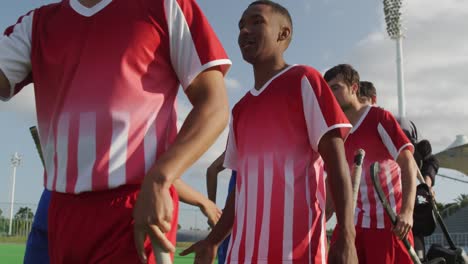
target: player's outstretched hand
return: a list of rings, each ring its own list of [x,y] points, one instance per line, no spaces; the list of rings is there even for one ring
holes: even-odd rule
[[[176,247],[168,240],[164,234],[170,231],[173,212],[173,207],[172,198],[170,194],[169,187],[155,182],[148,174],[141,186],[141,190],[138,196],[133,213],[135,223],[134,228],[134,238],[137,251],[142,263],[146,263],[147,259],[144,249],[144,242],[147,235],[161,246],[161,248],[167,252],[174,252]]]
[[[192,253],[195,253],[195,257],[194,264],[210,264],[214,263],[216,255],[217,250],[217,246],[211,243],[210,243],[206,240],[202,240],[194,244],[180,253],[181,256],[185,256]]]
[[[328,258],[328,264],[358,264],[358,260],[355,245],[354,236],[338,235],[338,239],[334,243],[330,245],[330,248]]]
[[[216,204],[210,200],[206,199],[206,200],[200,207],[200,209],[204,215],[208,218],[208,223],[210,227],[213,227],[217,223],[221,216],[222,212],[222,210],[218,208]]]
[[[397,217],[397,222],[393,229],[394,234],[401,240],[407,237],[407,236],[413,225],[413,214],[411,213],[406,213],[402,212]]]

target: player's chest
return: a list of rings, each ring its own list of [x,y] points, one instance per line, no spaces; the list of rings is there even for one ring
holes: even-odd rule
[[[49,67],[56,65],[66,66],[72,64],[89,63],[106,65],[117,64],[124,62],[131,63],[149,63],[155,59],[156,50],[167,49],[167,40],[162,30],[157,26],[135,5],[130,6],[120,4],[115,6],[110,5],[100,12],[89,17],[82,16],[69,8],[51,15],[47,14],[37,17],[33,31],[33,60]]]

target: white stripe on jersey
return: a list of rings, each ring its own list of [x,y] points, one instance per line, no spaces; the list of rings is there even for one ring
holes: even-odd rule
[[[250,157],[247,162],[248,177],[246,177],[246,183],[247,195],[249,202],[247,205],[246,227],[245,248],[245,256],[244,261],[248,262],[252,261],[253,255],[254,246],[256,242],[255,236],[256,232],[255,227],[256,227],[257,211],[258,177],[259,176],[258,169],[258,157]]]
[[[390,154],[393,158],[395,161],[397,158],[399,153],[391,138],[383,126],[379,123],[378,128],[378,132],[382,140],[382,141],[388,150]]]
[[[96,113],[80,113],[79,130],[78,153],[77,159],[78,163],[78,175],[76,184],[74,192],[79,193],[85,191],[92,190],[92,183],[93,169],[96,159]]]
[[[376,221],[377,221],[376,226],[379,230],[380,229],[384,228],[385,225],[384,220],[384,213],[382,203],[381,203],[376,191],[374,189],[373,195],[374,193],[374,199],[376,202]],[[380,177],[380,176],[381,175],[377,176]]]
[[[66,192],[67,178],[67,171],[68,153],[69,137],[70,115],[69,113],[62,113],[59,119],[57,131],[57,151],[56,149],[57,157],[57,165],[56,182],[56,186],[55,190],[62,193]]]
[[[239,260],[239,256],[240,244],[242,240],[242,232],[243,234],[246,206],[246,189],[245,174],[246,172],[245,167],[247,161],[243,160],[239,168],[240,176],[238,173],[238,177],[244,177],[241,180],[240,189],[237,197],[236,198],[237,201],[236,206],[236,211],[235,216],[236,214],[237,227],[235,236],[235,240],[232,247],[231,256],[231,261],[235,261]]]
[[[317,188],[316,194],[317,200],[322,211],[323,212],[325,212],[326,204],[326,192],[322,193],[320,190],[320,186],[324,186],[325,188],[325,178],[319,177],[318,176],[320,175],[322,168],[323,164],[323,160],[322,162],[317,162],[314,164],[315,172],[316,177],[315,178],[317,182],[316,184]],[[322,263],[326,263],[326,250],[325,245],[327,244],[326,241],[326,232],[324,232],[324,228],[326,225],[325,213],[322,213],[321,216],[319,229],[321,234],[320,237],[320,253],[322,261]],[[308,214],[312,215],[312,211]],[[314,263],[310,261],[309,263]]]
[[[112,139],[110,148],[109,161],[109,188],[114,188],[126,183],[126,168],[127,152],[130,118],[129,114],[124,112],[112,112]]]
[[[359,189],[361,196],[361,201],[363,209],[362,216],[362,222],[361,227],[368,228],[370,228],[370,216],[369,218],[370,210],[370,203],[368,197],[368,186],[366,182],[367,182],[366,172],[363,169],[362,174],[363,172],[362,176],[364,180],[361,180]]]
[[[268,255],[270,236],[269,230],[270,226],[270,216],[271,204],[273,172],[273,153],[267,153],[264,157],[264,162],[263,169],[264,167],[263,206],[263,212],[260,236],[259,243],[258,255],[258,259],[268,259]]]
[[[193,42],[192,36],[184,14],[176,0],[165,0],[164,2],[165,12],[167,20],[170,42],[170,55],[172,64],[184,90],[188,88],[193,79],[198,75],[201,64],[200,59],[196,50],[195,45]]]
[[[283,263],[292,263],[293,255],[293,235],[294,213],[294,175],[294,160],[287,158],[285,163],[284,174],[285,179],[284,194],[284,207],[283,240]]]
[[[321,263],[327,263],[326,260],[326,249],[325,245],[327,244],[326,236],[326,232],[324,232],[324,227],[326,227],[326,223],[325,214],[322,214],[320,230],[321,234],[321,246],[320,244]],[[312,263],[314,262],[310,262],[308,263]]]
[[[318,152],[318,145],[321,138],[323,134],[327,131],[328,127],[313,89],[307,77],[303,77],[301,81],[301,87],[304,115],[305,116],[310,145],[314,151]]]
[[[154,164],[156,160],[157,148],[157,136],[156,121],[157,112],[160,112],[158,111],[157,110],[149,120],[148,119],[146,131],[144,138],[144,142],[145,164],[145,173],[148,173],[151,168]]]
[[[43,152],[44,156],[45,168],[47,177],[46,188],[49,190],[53,190],[53,184],[55,176],[55,164],[54,157],[56,152],[55,149],[55,139],[54,134],[50,131],[48,140],[43,143],[47,143],[43,146],[44,151]],[[53,131],[52,128],[51,131]]]
[[[385,163],[384,166],[385,174],[388,188],[389,202],[394,212],[397,212],[396,207],[395,193],[394,192],[395,187],[392,182],[392,178],[391,171],[390,163]]]

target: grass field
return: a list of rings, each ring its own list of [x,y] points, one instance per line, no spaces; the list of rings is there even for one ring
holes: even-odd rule
[[[0,264],[23,264],[23,258],[25,250],[25,244],[5,243],[0,243]],[[192,264],[194,259],[194,255],[183,257],[177,255],[184,248],[178,247],[174,262],[176,264]]]

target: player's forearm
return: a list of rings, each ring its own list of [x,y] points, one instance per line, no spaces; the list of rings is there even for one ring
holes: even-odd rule
[[[193,108],[185,120],[174,142],[165,153],[160,156],[150,171],[149,174],[157,184],[168,186],[176,179],[204,153],[213,143],[227,125],[229,113],[226,92],[224,88],[224,79],[219,71],[212,70],[201,74],[204,80],[198,82],[193,86],[211,86],[209,92],[205,92],[204,87],[188,87],[187,94],[193,104]]]
[[[329,188],[328,179],[326,182],[326,211],[325,209],[326,215],[326,221],[327,221],[332,217],[335,210],[334,208],[333,201],[331,195],[330,186]]]
[[[208,197],[211,201],[216,202],[217,188],[217,178],[220,171],[224,170],[224,169],[223,165],[225,153],[224,153],[218,157],[210,166],[207,170],[206,180]]]
[[[1,69],[0,70],[0,97],[6,98],[10,97],[10,85],[9,81]]]
[[[182,180],[180,179],[176,179],[173,184],[176,189],[179,196],[180,201],[193,206],[202,207],[204,203],[204,202],[208,200],[204,195],[192,188],[188,185]]]
[[[211,201],[216,202],[217,190],[217,173],[212,170],[208,169],[207,172],[206,182],[207,186],[207,191],[208,197]]]
[[[234,221],[235,213],[235,191],[230,192],[230,193],[221,217],[218,222],[213,228],[209,235],[207,236],[206,240],[210,243],[215,245],[219,245],[230,233],[232,229]]]
[[[411,152],[409,150],[405,150],[397,157],[397,162],[400,167],[401,171],[402,195],[402,207],[400,213],[405,213],[412,214],[414,207],[414,203],[416,196],[416,181],[417,177],[416,175],[417,171],[417,167],[413,159]]]
[[[319,151],[327,167],[327,179],[330,189],[337,219],[337,223],[343,234],[353,236],[355,235],[353,204],[351,178],[349,172],[349,168],[344,153],[344,142],[335,131],[330,131],[321,139],[319,146]]]

